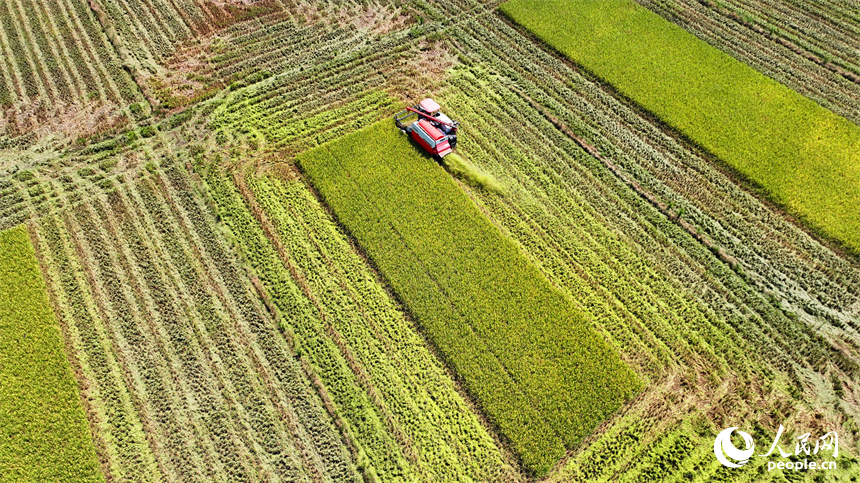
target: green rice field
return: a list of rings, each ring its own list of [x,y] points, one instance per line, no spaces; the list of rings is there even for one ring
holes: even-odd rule
[[[77,383],[65,354],[63,338],[49,302],[44,281],[27,230],[21,227],[0,232],[0,381],[0,474],[4,481],[65,481],[98,482],[104,480],[82,406]]]
[[[642,387],[638,379],[569,300],[553,288],[515,246],[480,211],[433,159],[424,155],[387,122],[382,122],[301,155],[297,161],[339,220],[358,241],[408,307],[496,425],[509,438],[528,469],[544,474],[565,449],[573,446]]]
[[[402,482],[837,483],[860,480],[860,65],[860,12],[854,2],[753,0],[338,0],[11,0],[0,3],[0,482],[186,483],[203,482],[398,483]],[[437,160],[396,128],[393,116],[429,97],[459,126],[455,152]],[[741,430],[755,442],[754,456],[738,468],[724,463],[716,437],[733,426],[732,444],[742,450]],[[795,442],[837,433],[839,446],[806,455]],[[832,471],[803,471],[785,465],[813,458],[837,463]],[[782,426],[780,447],[791,455],[765,454]]]
[[[500,7],[503,12],[547,43],[703,147],[821,232],[857,252],[860,247],[860,127],[722,52],[631,0],[577,0],[573,1],[511,0]]]

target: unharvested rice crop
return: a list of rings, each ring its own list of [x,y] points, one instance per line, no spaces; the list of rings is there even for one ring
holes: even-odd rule
[[[63,339],[51,308],[45,286],[27,230],[23,226],[0,232],[0,382],[0,475],[3,481],[61,481],[94,482],[104,481],[81,402],[77,384],[65,354]]]
[[[24,225],[38,261],[102,474],[107,481],[532,481],[536,469],[551,467],[539,481],[759,482],[821,476],[768,470],[766,458],[753,458],[741,469],[726,468],[713,457],[714,438],[723,428],[740,425],[763,446],[783,423],[783,449],[804,432],[839,431],[839,470],[824,475],[840,482],[860,477],[857,453],[860,389],[860,268],[856,257],[819,236],[738,177],[739,172],[602,80],[501,14],[498,0],[348,0],[328,3],[305,0],[73,0],[10,0],[0,9],[0,231]],[[424,226],[443,208],[436,190],[444,180],[446,199],[468,208],[469,239],[500,238],[537,282],[568,302],[559,311],[580,313],[594,335],[639,378],[642,390],[565,444],[558,435],[565,422],[546,432],[548,453],[529,461],[466,377],[479,364],[452,360],[429,328],[457,329],[449,320],[492,321],[509,302],[467,283],[499,261],[457,268],[482,253],[456,251],[453,237],[436,243]],[[639,0],[639,4],[796,92],[857,123],[857,10],[841,0]],[[314,149],[362,147],[351,135],[426,97],[433,97],[460,126],[458,150],[466,169],[449,156],[444,167],[416,152],[396,130],[378,146],[403,155],[394,169],[372,156],[365,171],[352,169],[381,198],[378,179],[401,179],[381,214],[424,213],[403,235],[446,281],[459,305],[441,308],[430,324],[409,301],[421,294],[424,308],[440,303],[426,270],[396,286],[392,256],[373,256],[366,243],[400,239],[388,225],[356,237],[334,204],[296,164]],[[437,188],[404,200],[424,181]],[[536,334],[541,350],[556,347],[546,334]],[[516,393],[498,391],[492,403]],[[503,190],[486,189],[493,179]]]
[[[435,344],[461,376],[486,413],[512,443],[528,469],[544,475],[566,448],[572,447],[641,387],[637,378],[570,302],[550,285],[513,243],[491,224],[437,163],[406,142],[390,123],[384,121],[301,155],[297,160],[336,215],[374,261]]]
[[[630,0],[581,0],[573,1],[513,0],[500,7],[508,16],[532,31],[541,39],[601,78],[760,186],[777,201],[806,220],[819,231],[841,242],[854,251],[860,251],[860,127],[745,65]]]

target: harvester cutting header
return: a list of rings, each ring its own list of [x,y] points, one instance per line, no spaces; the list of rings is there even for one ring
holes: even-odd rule
[[[441,158],[453,151],[457,141],[457,132],[459,125],[441,112],[439,104],[428,97],[416,105],[405,109],[394,116],[396,126],[403,132],[409,135],[428,152]],[[408,124],[404,122],[413,117],[417,118]]]

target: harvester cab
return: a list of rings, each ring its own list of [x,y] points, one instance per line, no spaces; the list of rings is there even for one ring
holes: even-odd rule
[[[450,153],[455,147],[457,140],[458,123],[442,113],[439,104],[428,98],[416,105],[405,109],[394,116],[396,126],[403,132],[409,135],[428,152],[441,158]]]

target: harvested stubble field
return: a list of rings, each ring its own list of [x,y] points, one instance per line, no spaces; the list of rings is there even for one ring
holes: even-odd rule
[[[849,480],[860,476],[856,458],[860,407],[860,260],[814,234],[726,168],[725,164],[503,16],[496,1],[307,1],[97,0],[78,2],[5,2],[0,35],[0,228],[33,244],[62,342],[79,394],[89,431],[102,476],[88,474],[92,466],[56,461],[57,473],[124,481],[719,481]],[[356,149],[354,133],[384,118],[374,149],[402,153],[415,169],[397,174],[405,182],[446,181],[446,203],[468,196],[474,222],[488,227],[581,316],[597,345],[605,345],[641,382],[641,392],[598,413],[587,424],[533,455],[502,422],[472,382],[477,373],[454,360],[427,322],[441,301],[431,298],[423,313],[393,274],[382,231],[356,232],[326,188],[295,165],[329,149]],[[776,81],[856,123],[853,40],[857,10],[841,2],[644,1],[640,3]],[[839,470],[832,472],[767,471],[765,458],[753,458],[741,469],[724,468],[713,456],[714,436],[731,425],[753,434],[758,449],[769,444],[781,423],[784,450],[803,433],[839,432]],[[397,133],[388,117],[405,103],[431,96],[461,125],[458,153],[504,188],[496,191],[452,177]],[[461,251],[416,234],[440,229],[425,217],[408,233],[426,246],[422,258]],[[57,124],[56,113],[76,112],[65,103],[106,112],[101,122]],[[382,173],[378,162],[354,176],[368,182]],[[403,207],[392,199],[382,204],[393,217]],[[422,198],[397,198],[427,210]],[[358,169],[360,157],[341,159]],[[456,281],[455,267],[440,267]]]

